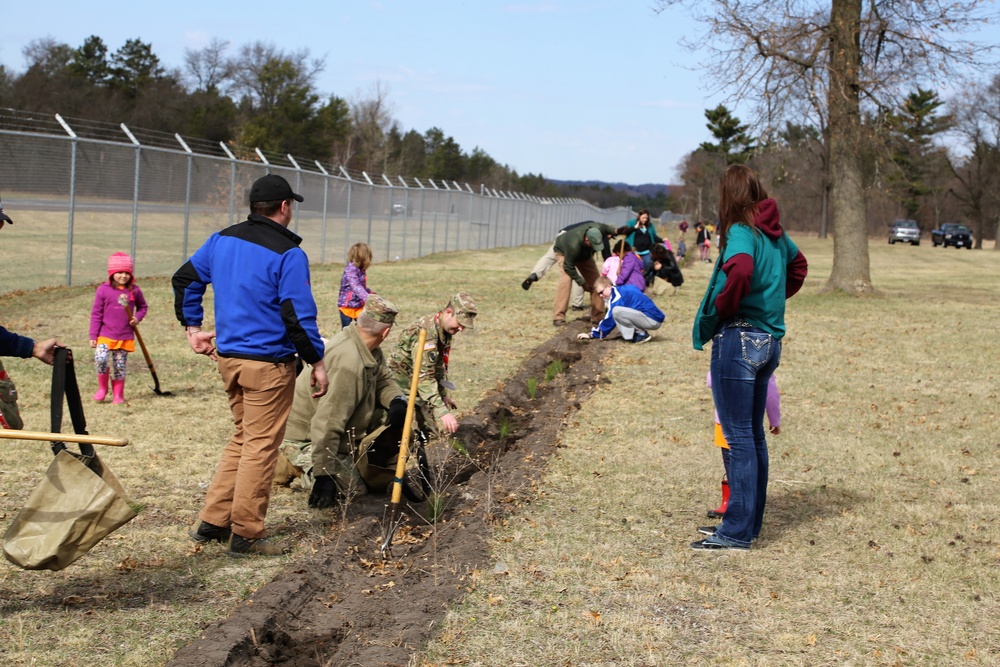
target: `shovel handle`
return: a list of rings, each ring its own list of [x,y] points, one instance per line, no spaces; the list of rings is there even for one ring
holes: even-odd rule
[[[413,370],[404,425],[397,462],[394,481],[391,494],[391,502],[394,506],[398,506],[401,500],[402,490],[402,479],[406,466],[409,451],[409,442],[412,430],[412,423],[414,416],[416,400],[424,348],[427,336],[427,329],[420,329],[415,353],[413,359]]]
[[[127,446],[130,441],[126,438],[118,438],[68,433],[26,431],[6,429],[0,429],[0,439],[11,439],[54,442],[68,442],[82,444],[91,444],[121,447]]]

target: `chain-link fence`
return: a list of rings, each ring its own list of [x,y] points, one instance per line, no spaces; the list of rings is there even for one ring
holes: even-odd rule
[[[432,179],[350,173],[343,169],[247,149],[235,155],[228,146],[150,132],[132,132],[129,128],[0,110],[0,192],[6,212],[17,224],[0,241],[4,260],[0,265],[0,292],[89,283],[105,279],[106,258],[115,251],[131,252],[139,276],[171,275],[213,232],[246,218],[247,194],[253,181],[269,172],[284,176],[305,201],[298,205],[290,228],[303,238],[302,246],[312,262],[344,262],[349,246],[360,241],[371,245],[376,261],[406,259],[447,251],[546,243],[564,226],[587,219],[621,226],[633,215],[627,208],[602,210],[580,200],[536,197]]]

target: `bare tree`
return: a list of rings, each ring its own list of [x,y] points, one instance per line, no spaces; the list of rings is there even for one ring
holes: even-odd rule
[[[995,250],[1000,250],[1000,220],[997,216],[998,194],[1000,162],[1000,75],[996,75],[990,84],[969,89],[964,96],[953,102],[951,110],[955,119],[955,132],[959,136],[967,155],[949,155],[949,163],[957,183],[951,191],[959,200],[972,220],[975,234],[975,248],[981,248],[988,222],[991,218],[995,226],[993,230],[996,239]]]
[[[230,42],[217,38],[213,38],[208,45],[199,50],[185,49],[184,57],[185,63],[185,71],[188,77],[195,85],[195,90],[225,92],[222,87],[232,76],[232,64],[225,55]]]
[[[993,50],[967,38],[994,13],[985,0],[926,0],[918,3],[904,0],[680,0],[659,0],[657,7],[661,12],[678,5],[687,8],[706,28],[705,38],[688,43],[693,48],[707,44],[709,58],[705,66],[716,85],[731,91],[731,99],[754,105],[759,133],[766,136],[778,122],[804,104],[815,104],[820,118],[826,118],[834,240],[834,262],[827,288],[860,295],[871,291],[862,153],[864,146],[862,107],[894,108],[902,90],[911,90],[915,81],[939,82],[959,78],[963,67],[981,63]]]
[[[381,173],[388,157],[388,150],[386,136],[393,124],[392,106],[388,101],[388,88],[380,81],[375,81],[366,94],[359,92],[351,103],[352,134],[345,152],[347,160],[342,160],[342,164],[346,164],[352,159],[357,163],[356,167],[370,173]]]

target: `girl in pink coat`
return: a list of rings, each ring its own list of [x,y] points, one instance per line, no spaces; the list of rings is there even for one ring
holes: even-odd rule
[[[110,378],[114,404],[124,403],[124,390],[127,355],[135,349],[133,327],[141,321],[147,312],[147,303],[139,287],[134,284],[132,259],[125,253],[117,252],[110,256],[108,263],[108,281],[100,285],[97,289],[91,315],[89,337],[91,347],[95,349],[95,362],[99,387],[93,397],[95,401],[103,402],[108,392]]]

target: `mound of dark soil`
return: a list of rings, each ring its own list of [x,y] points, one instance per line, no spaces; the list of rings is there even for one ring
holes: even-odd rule
[[[600,381],[603,354],[611,343],[577,343],[575,335],[587,329],[583,322],[572,322],[554,338],[536,349],[517,374],[461,421],[457,437],[469,455],[452,455],[435,465],[439,480],[450,480],[444,517],[432,528],[412,507],[403,525],[395,533],[391,558],[383,560],[379,555],[387,499],[367,496],[353,502],[340,538],[309,559],[297,562],[294,569],[283,573],[239,606],[230,617],[207,628],[198,640],[176,652],[170,667],[266,666],[315,667],[334,665],[406,665],[412,653],[430,639],[447,607],[463,595],[479,570],[487,566],[490,523],[531,497],[531,485],[558,444],[560,427]],[[546,371],[555,363],[563,370],[546,382]],[[529,383],[538,382],[534,398],[529,397]]]

